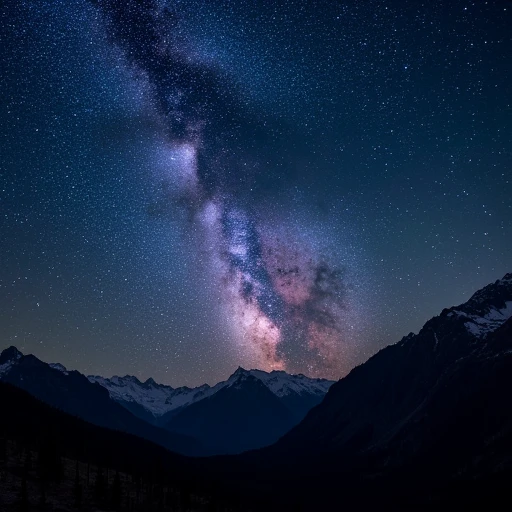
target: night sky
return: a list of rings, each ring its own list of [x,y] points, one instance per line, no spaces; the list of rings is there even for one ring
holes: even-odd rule
[[[174,385],[216,383],[238,367],[276,369],[318,377],[339,378],[381,348],[418,328],[443,308],[466,301],[472,292],[512,270],[512,1],[263,1],[9,0],[2,3],[0,35],[0,349],[13,344],[23,351],[86,373],[132,375]]]

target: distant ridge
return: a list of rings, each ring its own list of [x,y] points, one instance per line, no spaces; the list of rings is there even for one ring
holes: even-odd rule
[[[69,371],[60,363],[45,363],[31,355],[24,356],[16,347],[9,347],[0,354],[0,379],[22,388],[48,404],[98,425],[131,433],[154,441],[171,450],[190,455],[205,455],[235,453],[271,444],[297,424],[312,407],[320,402],[333,382],[323,379],[311,379],[301,375],[292,375],[279,371],[269,373],[259,370],[245,370],[239,367],[229,379],[211,387],[205,384],[196,388],[181,387],[177,388],[156,383],[152,377],[143,382],[133,376],[105,378],[98,376],[85,376],[76,371]]]
[[[60,364],[48,364],[31,355],[24,355],[15,347],[9,347],[0,354],[0,380],[20,388],[42,401],[65,412],[99,426],[129,433],[152,441],[170,450],[186,454],[204,453],[204,449],[197,441],[186,435],[175,434],[150,424],[138,418],[112,399],[106,389],[99,385],[91,382],[83,375],[76,371],[68,371]]]

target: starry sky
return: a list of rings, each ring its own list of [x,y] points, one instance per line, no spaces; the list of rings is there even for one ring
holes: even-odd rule
[[[0,8],[0,349],[13,344],[23,351],[86,373],[132,375],[174,385],[212,384],[230,375],[238,367],[285,370],[317,377],[339,378],[384,346],[419,328],[442,308],[463,302],[476,290],[512,269],[512,1],[398,0],[339,1],[131,0],[6,0]]]

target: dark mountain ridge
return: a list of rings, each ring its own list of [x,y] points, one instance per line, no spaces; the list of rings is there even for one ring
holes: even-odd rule
[[[214,453],[239,453],[246,450],[270,445],[296,424],[293,414],[261,381],[246,371],[238,370],[230,379],[230,383],[211,396],[192,404],[171,418],[166,427],[175,432],[192,435],[211,448]]]
[[[313,451],[358,451],[373,448],[389,441],[410,419],[423,405],[441,378],[457,369],[465,358],[485,353],[494,345],[486,338],[505,323],[512,312],[512,274],[508,274],[503,278],[477,292],[465,303],[459,306],[443,310],[440,315],[429,320],[417,335],[410,334],[394,345],[385,348],[331,387],[321,405],[313,409],[301,424],[284,437],[280,444],[282,449],[297,442]]]
[[[410,334],[394,345],[385,348],[331,387],[323,401],[309,412],[304,420],[272,446],[244,454],[234,459],[217,459],[211,464],[227,470],[225,479],[253,496],[266,497],[279,510],[289,504],[287,497],[294,495],[305,510],[325,509],[342,496],[344,507],[353,508],[388,505],[397,509],[449,507],[479,503],[488,505],[498,496],[504,497],[512,471],[512,412],[508,405],[512,382],[512,273],[475,293],[466,304],[447,309],[427,322],[418,334]]]
[[[18,387],[28,392],[38,399],[71,415],[76,416],[96,425],[129,433],[155,442],[168,449],[175,451],[192,455],[204,450],[197,441],[189,436],[171,433],[165,430],[151,425],[136,417],[120,405],[110,398],[108,391],[98,384],[92,383],[84,376],[76,371],[63,371],[52,367],[32,355],[24,355],[14,347],[9,347],[0,354],[0,380]]]
[[[32,355],[24,356],[16,347],[9,347],[0,354],[0,379],[26,390],[41,400],[62,410],[98,425],[131,433],[156,442],[169,449],[191,455],[206,455],[236,453],[272,444],[301,420],[310,408],[321,401],[332,382],[325,379],[313,379],[300,375],[290,375],[282,371],[268,372],[238,368],[230,378],[212,387],[205,385],[194,388],[185,387],[175,388],[157,383],[151,378],[143,382],[133,376],[106,378],[95,376],[86,377],[77,371],[69,371],[60,363],[45,363]]]

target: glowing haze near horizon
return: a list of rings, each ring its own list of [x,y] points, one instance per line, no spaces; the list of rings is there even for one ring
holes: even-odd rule
[[[6,72],[1,82],[5,100],[2,113],[2,270],[2,343],[95,375],[132,374],[176,385],[212,383],[228,376],[238,366],[303,373],[316,377],[338,378],[384,345],[396,341],[445,307],[465,301],[474,290],[510,271],[512,249],[511,216],[511,41],[506,29],[512,7],[508,2],[442,2],[415,6],[402,2],[235,2],[74,0],[66,2],[9,2],[2,9],[2,59]]]

